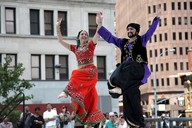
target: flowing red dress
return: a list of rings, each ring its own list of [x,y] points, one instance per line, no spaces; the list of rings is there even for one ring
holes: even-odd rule
[[[72,70],[72,74],[68,84],[64,90],[72,99],[72,103],[71,104],[74,109],[76,113],[76,119],[83,124],[96,124],[100,122],[105,119],[104,115],[103,114],[98,108],[98,95],[95,87],[98,79],[98,72],[97,68],[93,63],[93,58],[94,54],[95,46],[92,41],[90,41],[87,46],[82,49],[76,47],[76,45],[71,45],[71,50],[76,56],[78,63],[79,66],[86,65],[76,70]]]

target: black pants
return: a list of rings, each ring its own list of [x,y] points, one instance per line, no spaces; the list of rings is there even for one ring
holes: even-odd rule
[[[144,119],[142,109],[141,103],[140,105],[141,100],[139,86],[140,88],[141,81],[144,75],[144,68],[143,64],[138,63],[133,61],[130,62],[125,62],[123,63],[119,66],[117,68],[112,74],[108,83],[108,88],[110,89],[115,88],[112,86],[118,87],[122,89],[123,101],[123,111],[125,119],[130,126],[137,127],[144,127]],[[110,94],[113,98],[117,98],[121,95],[120,94],[110,93]],[[112,84],[113,86],[110,85]]]

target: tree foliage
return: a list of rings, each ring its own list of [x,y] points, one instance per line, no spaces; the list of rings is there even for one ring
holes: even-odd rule
[[[10,57],[6,57],[5,59],[5,63],[1,64],[0,65],[0,95],[2,102],[1,100],[1,105],[6,105],[11,101],[19,102],[20,100],[22,103],[22,96],[18,97],[17,99],[13,100],[15,96],[19,94],[21,92],[25,92],[23,91],[28,90],[34,86],[34,84],[32,84],[28,81],[23,79],[21,79],[21,77],[25,69],[23,66],[24,65],[20,63],[13,67],[11,67],[12,58]],[[25,96],[25,100],[28,100],[33,98],[33,95],[27,95],[29,96]],[[11,106],[7,107],[10,109]]]

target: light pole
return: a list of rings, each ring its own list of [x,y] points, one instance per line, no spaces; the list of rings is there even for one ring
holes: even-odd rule
[[[154,70],[153,69],[154,75],[153,79],[154,93],[154,104],[155,118],[157,118],[157,91],[156,78],[156,69],[157,59],[163,55],[164,53],[169,52],[173,52],[176,50],[174,49],[168,49],[163,52],[161,53],[160,54],[156,59],[155,57],[155,64],[153,68]],[[158,128],[158,122],[156,122],[156,128]]]

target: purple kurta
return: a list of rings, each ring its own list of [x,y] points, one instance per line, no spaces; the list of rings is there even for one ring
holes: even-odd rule
[[[122,52],[123,44],[123,39],[125,38],[120,38],[116,37],[109,32],[106,28],[102,26],[99,30],[98,32],[99,34],[106,42],[111,43],[112,43],[121,49]],[[146,47],[146,45],[149,40],[152,36],[155,31],[159,21],[160,21],[160,18],[159,17],[155,17],[152,24],[146,33],[141,36],[142,46],[145,47]],[[151,74],[149,69],[147,65],[148,64],[144,64],[144,67],[145,71],[143,79],[141,81],[142,85],[143,84],[147,83],[147,80],[150,75]],[[129,42],[128,49],[130,49],[133,43],[134,42],[130,43]],[[129,57],[125,60],[129,61],[130,58]]]

